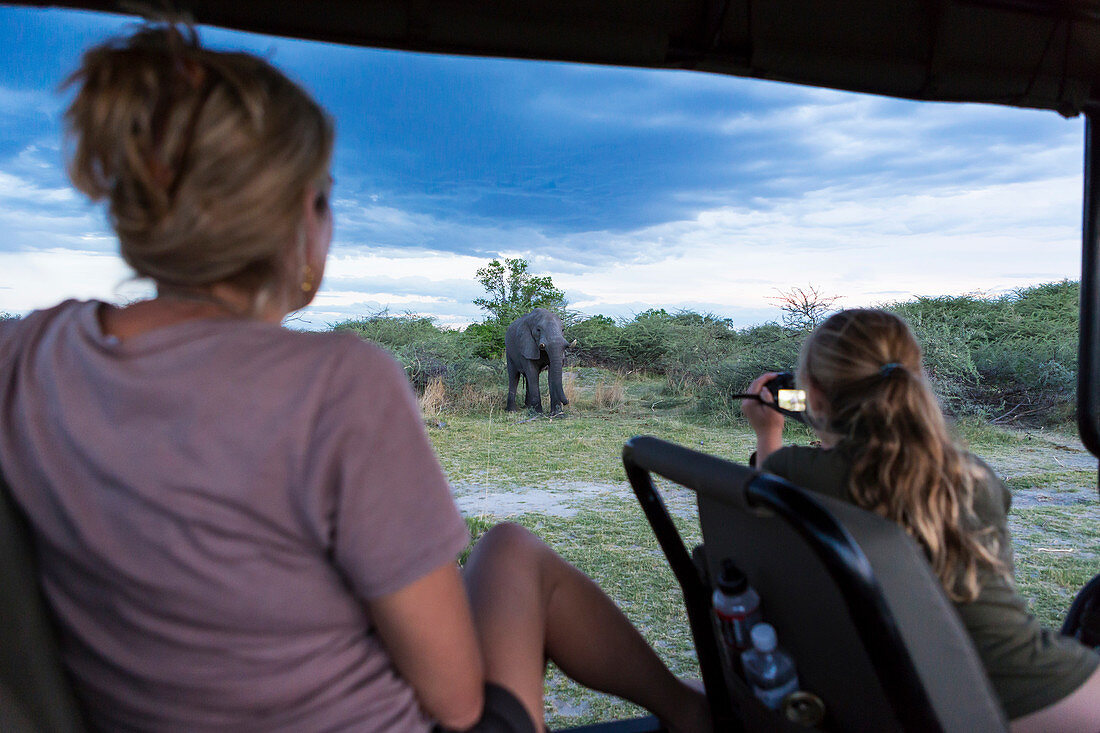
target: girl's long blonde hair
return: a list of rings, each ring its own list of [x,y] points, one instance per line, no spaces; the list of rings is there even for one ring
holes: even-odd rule
[[[250,54],[214,51],[201,47],[192,28],[173,23],[146,26],[129,37],[113,40],[91,49],[66,83],[78,90],[64,117],[71,148],[69,172],[74,185],[95,201],[106,198],[111,222],[120,239],[122,256],[137,274],[175,288],[192,289],[227,281],[259,295],[287,276],[288,256],[302,237],[305,193],[327,177],[334,136],[331,119],[309,95],[269,63]]]
[[[835,314],[818,327],[804,344],[800,355],[799,380],[818,389],[826,401],[823,429],[839,437],[838,446],[853,456],[848,488],[855,503],[899,524],[924,547],[934,571],[952,601],[972,601],[979,593],[979,574],[984,570],[1006,575],[1010,572],[1001,555],[1000,539],[992,528],[982,528],[973,510],[980,469],[957,449],[949,434],[943,414],[923,372],[921,350],[907,324],[896,315],[880,310],[852,309]]]

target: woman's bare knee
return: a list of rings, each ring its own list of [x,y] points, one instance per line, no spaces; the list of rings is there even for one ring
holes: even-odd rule
[[[492,597],[506,588],[515,595],[524,587],[529,601],[544,609],[565,564],[550,547],[529,530],[517,524],[506,522],[494,526],[481,537],[473,548],[464,570],[464,576],[471,599],[477,607],[479,600]]]
[[[489,529],[476,543],[470,555],[469,564],[490,562],[497,563],[531,563],[550,550],[540,539],[529,530],[518,524],[510,522],[502,522]]]

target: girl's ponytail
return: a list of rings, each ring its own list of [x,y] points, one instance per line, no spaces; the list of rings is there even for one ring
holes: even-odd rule
[[[895,315],[875,310],[846,310],[831,317],[812,334],[801,351],[799,377],[819,389],[827,402],[827,431],[838,436],[838,445],[852,456],[848,489],[855,503],[903,526],[925,549],[933,569],[949,596],[955,601],[973,601],[979,590],[979,574],[983,569],[1007,575],[1008,570],[1000,555],[999,538],[991,531],[981,530],[973,506],[977,484],[976,467],[953,445],[941,409],[922,372],[920,348],[905,322]]]

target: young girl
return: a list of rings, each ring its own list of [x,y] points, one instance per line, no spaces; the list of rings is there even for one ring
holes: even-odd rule
[[[127,264],[156,285],[157,297],[121,307],[73,300],[0,326],[0,466],[34,532],[43,589],[60,627],[63,656],[94,727],[101,730],[426,731],[437,728],[532,732],[543,727],[543,678],[547,657],[584,684],[631,699],[655,713],[675,732],[707,729],[705,698],[675,678],[601,590],[522,527],[504,524],[488,532],[461,571],[454,560],[469,540],[401,367],[379,348],[348,334],[291,332],[279,326],[287,314],[310,303],[321,282],[332,232],[330,161],[333,123],[315,101],[268,63],[251,55],[204,50],[187,29],[154,26],[90,50],[71,80],[78,90],[65,118],[74,149],[69,171],[76,187],[95,200],[105,200]]]
[[[904,320],[885,311],[860,309],[838,312],[815,330],[803,345],[796,378],[807,392],[810,420],[822,447],[782,447],[783,415],[754,400],[744,400],[741,407],[757,436],[757,465],[794,483],[858,505],[900,524],[923,546],[934,571],[959,612],[1015,731],[1100,731],[1100,657],[1079,643],[1041,629],[1012,586],[1012,554],[1006,520],[1011,495],[989,467],[953,445],[942,413],[923,373],[920,348]],[[755,380],[747,391],[770,402],[770,393],[763,387],[776,374],[768,372]]]

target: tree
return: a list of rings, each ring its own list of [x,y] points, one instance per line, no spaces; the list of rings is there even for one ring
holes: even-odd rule
[[[477,279],[486,291],[488,297],[474,299],[474,304],[487,311],[489,315],[485,322],[507,327],[514,319],[539,307],[552,310],[563,316],[567,302],[563,292],[555,287],[550,276],[534,276],[528,272],[529,264],[526,260],[506,258],[503,263],[494,259],[485,267],[477,270]]]
[[[843,296],[827,296],[818,291],[814,286],[808,285],[806,290],[795,286],[788,291],[778,290],[779,295],[768,298],[778,302],[783,314],[783,324],[790,329],[807,332],[814,330],[821,323],[835,310],[833,306]]]

